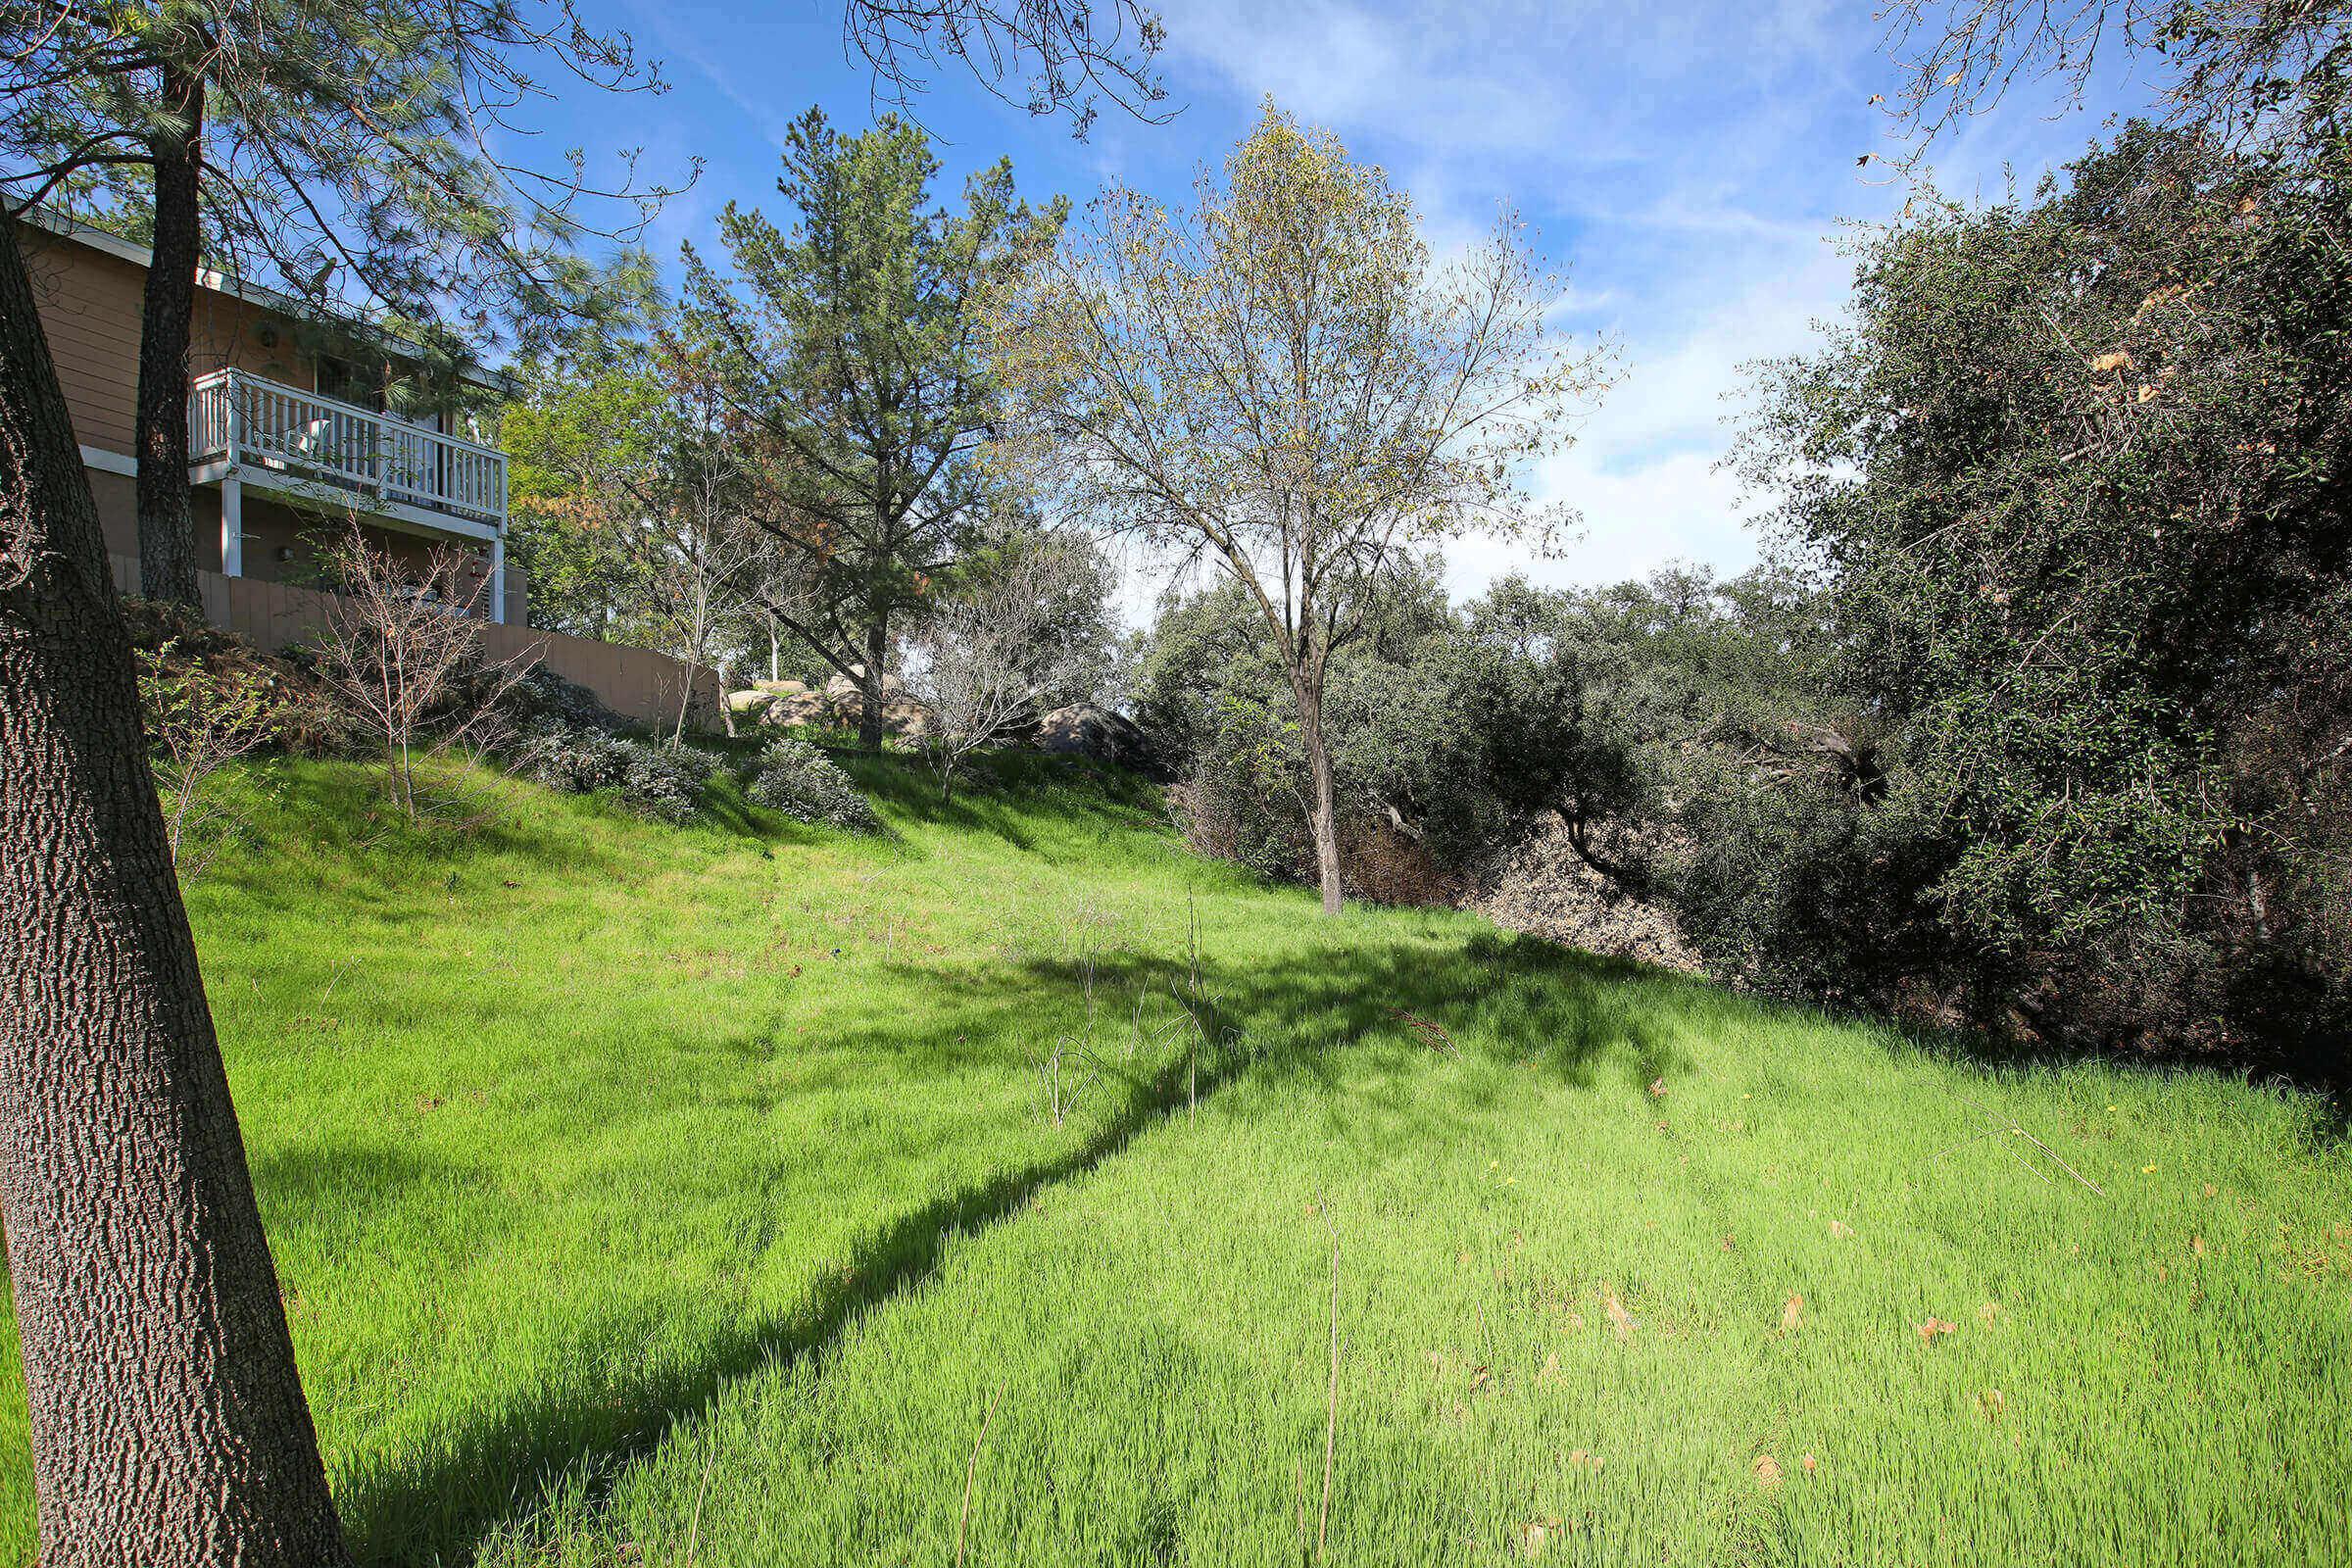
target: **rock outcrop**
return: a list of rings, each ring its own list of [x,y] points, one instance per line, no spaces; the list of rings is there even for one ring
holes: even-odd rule
[[[1032,744],[1038,750],[1054,755],[1082,755],[1103,762],[1148,772],[1153,763],[1148,737],[1130,718],[1092,704],[1079,704],[1055,710],[1040,717]]]

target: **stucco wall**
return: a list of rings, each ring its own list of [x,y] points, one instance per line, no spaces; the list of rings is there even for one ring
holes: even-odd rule
[[[496,662],[521,656],[592,690],[607,708],[627,717],[658,726],[673,721],[687,687],[687,666],[663,655],[514,624],[483,624],[485,655]],[[200,595],[207,620],[274,652],[316,635],[327,625],[331,596],[313,589],[252,577],[229,578],[210,569],[198,572]],[[710,722],[720,695],[715,678],[707,671],[696,674],[689,721]],[[117,553],[111,560],[118,592],[136,593],[138,585],[136,558]]]

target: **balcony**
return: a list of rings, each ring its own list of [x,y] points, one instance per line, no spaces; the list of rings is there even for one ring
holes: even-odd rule
[[[503,535],[507,510],[507,457],[496,449],[228,368],[196,378],[190,397],[190,458],[199,478],[229,478],[301,493],[316,501],[346,504],[369,514],[481,540]]]

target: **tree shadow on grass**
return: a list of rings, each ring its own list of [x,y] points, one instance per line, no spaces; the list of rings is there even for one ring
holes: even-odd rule
[[[943,792],[936,774],[905,759],[866,757],[850,760],[844,764],[861,791],[895,816],[926,826],[946,827],[995,836],[1024,854],[1042,852],[1035,824],[1050,815],[1058,830],[1098,828],[1131,831],[1160,821],[1150,807],[1151,786],[1135,776],[1080,759],[1008,752],[971,758],[952,793]]]
[[[830,1284],[800,1313],[770,1318],[735,1335],[692,1372],[632,1390],[621,1408],[559,1402],[515,1410],[470,1433],[427,1472],[409,1473],[342,1500],[353,1549],[363,1563],[465,1560],[482,1544],[535,1510],[568,1477],[578,1478],[589,1505],[600,1503],[630,1460],[654,1448],[672,1428],[706,1410],[730,1383],[771,1366],[821,1352],[862,1316],[932,1275],[952,1242],[1015,1215],[1041,1191],[1100,1166],[1182,1101],[1185,1085],[1181,1064],[1127,1080],[1124,1103],[1090,1139],[1068,1152],[999,1173],[912,1210],[857,1245]]]
[[[349,1484],[342,1501],[355,1551],[363,1563],[464,1562],[495,1538],[522,1529],[557,1496],[596,1509],[633,1461],[710,1406],[735,1381],[828,1350],[861,1318],[933,1276],[953,1243],[1016,1217],[1043,1191],[1095,1170],[1161,1120],[1223,1096],[1238,1083],[1319,1096],[1372,1145],[1459,1137],[1470,1118],[1510,1092],[1508,1068],[1547,1067],[1567,1083],[1594,1086],[1602,1057],[1623,1054],[1633,1074],[1648,1073],[1670,1049],[1642,1013],[1659,1004],[1650,974],[1525,939],[1479,937],[1450,956],[1386,951],[1328,951],[1257,965],[1203,963],[1208,998],[1198,1054],[1161,1037],[1155,1057],[1141,1051],[1103,1062],[1104,1085],[1118,1088],[1113,1109],[1078,1148],[1003,1171],[907,1211],[859,1242],[801,1309],[739,1327],[690,1369],[651,1372],[601,1398],[550,1395],[474,1427],[426,1468],[398,1471],[386,1463]],[[957,985],[972,1017],[1066,1017],[1089,982],[1078,963],[1038,959]],[[1456,1106],[1394,1074],[1374,1082],[1364,1117],[1340,1050],[1360,1045],[1389,1051],[1394,1061],[1458,1051],[1469,1062]],[[1139,988],[1158,996],[1189,976],[1186,964],[1164,957],[1123,955],[1099,960],[1091,978],[1109,1027],[1125,1027],[1121,1002]],[[1231,1115],[1269,1114],[1274,1102],[1258,1094],[1227,1103]],[[871,1049],[904,1051],[888,1020],[875,1021]],[[652,1341],[660,1332],[659,1311],[619,1332]],[[1435,1022],[1450,1039],[1441,1046],[1405,1015]],[[865,1049],[854,1035],[830,1042],[837,1052]]]

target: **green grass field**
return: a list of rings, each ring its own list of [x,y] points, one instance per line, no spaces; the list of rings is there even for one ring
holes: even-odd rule
[[[421,836],[376,817],[362,768],[277,762],[231,781],[256,833],[190,889],[190,903],[313,1407],[355,1548],[367,1563],[624,1565],[1336,1563],[2341,1564],[2352,1554],[2352,1162],[2322,1105],[2215,1077],[2085,1064],[1992,1069],[1854,1026],[1510,937],[1454,913],[1357,910],[1326,922],[1308,897],[1185,856],[1145,799],[1034,766],[948,808],[914,776],[868,767],[892,833],[870,842],[782,824],[724,798],[712,822],[680,831],[501,781],[493,820],[469,837]],[[0,1392],[0,1561],[30,1563],[32,1530],[20,1371],[12,1344]],[[1056,1126],[1037,1062],[1060,1043],[1077,1104]],[[1203,1000],[1184,1009],[1196,925]]]

